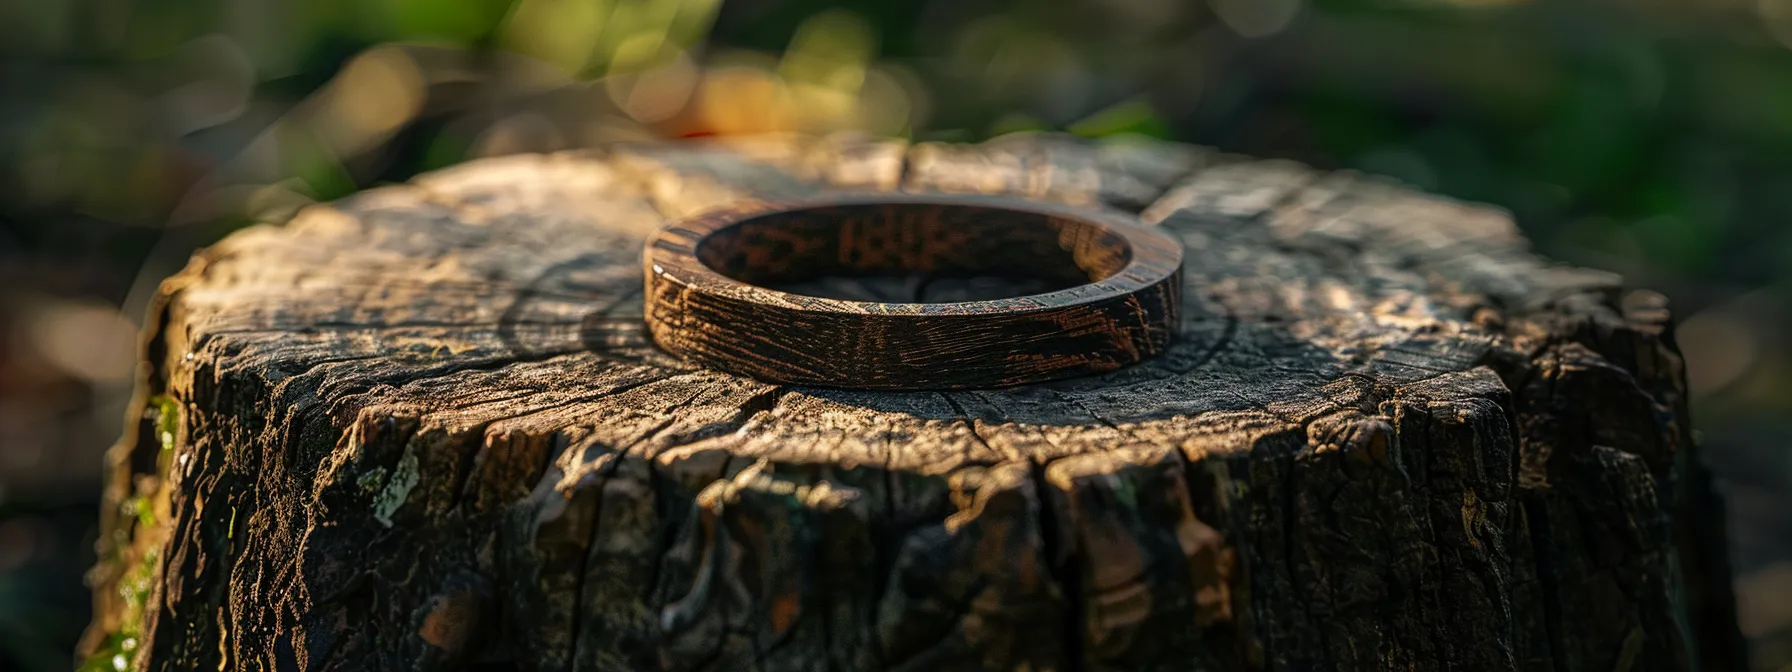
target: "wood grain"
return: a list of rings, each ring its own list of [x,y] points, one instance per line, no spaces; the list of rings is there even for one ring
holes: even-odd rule
[[[669,226],[649,240],[645,249],[646,320],[654,340],[665,350],[702,364],[772,382],[860,389],[919,390],[1003,387],[1111,371],[1163,352],[1179,328],[1181,250],[1175,239],[1121,215],[1002,198],[882,195],[870,197],[841,197],[804,205],[780,204],[726,208]],[[839,284],[865,277],[913,276],[918,284],[983,276],[1043,283],[1045,291],[983,300],[940,302],[861,301],[778,289],[774,286]]]
[[[815,670],[1743,670],[1722,540],[1723,516],[1692,437],[1669,312],[1659,296],[1535,257],[1506,214],[1366,178],[1164,144],[1016,135],[981,145],[915,145],[848,137],[606,147],[602,152],[492,158],[380,188],[232,235],[164,284],[145,343],[137,429],[113,450],[89,652],[122,653],[140,670],[326,670]],[[1185,246],[1180,335],[1161,356],[1107,374],[997,390],[879,393],[772,384],[693,366],[654,349],[643,327],[642,242],[664,224],[716,207],[888,190],[992,194],[1137,212]]]

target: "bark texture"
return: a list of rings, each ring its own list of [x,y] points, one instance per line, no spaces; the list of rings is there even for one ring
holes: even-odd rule
[[[303,211],[287,224],[246,229],[207,251],[164,285],[146,341],[138,430],[111,453],[110,507],[94,581],[98,613],[86,645],[95,662],[156,670],[702,670],[1742,670],[1718,507],[1687,427],[1683,371],[1659,294],[1621,291],[1618,277],[1537,259],[1506,215],[1362,177],[1163,144],[1102,144],[1052,136],[1013,136],[971,146],[823,138],[610,147],[597,153],[516,156],[475,162]],[[890,190],[999,194],[1135,212],[1186,246],[1181,336],[1162,357],[1106,375],[1010,389],[937,393],[857,392],[771,385],[693,367],[650,348],[642,325],[640,243],[666,221],[731,203]]]

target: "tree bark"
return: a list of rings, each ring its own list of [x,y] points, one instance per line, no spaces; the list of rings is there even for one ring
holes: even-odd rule
[[[291,222],[237,232],[164,284],[145,340],[139,427],[113,450],[89,660],[155,670],[493,669],[1608,670],[1743,669],[1717,501],[1688,429],[1683,369],[1660,295],[1621,289],[1618,277],[1539,260],[1506,215],[1365,177],[1166,144],[1015,135],[975,146],[802,137],[638,146],[481,160],[302,211]],[[1133,211],[1185,245],[1182,336],[1165,355],[1107,375],[1009,389],[902,393],[782,387],[694,367],[651,348],[642,327],[640,243],[665,222],[729,203],[892,190],[989,194]]]

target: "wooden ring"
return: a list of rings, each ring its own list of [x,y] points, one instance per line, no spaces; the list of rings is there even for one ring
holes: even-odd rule
[[[645,256],[647,325],[655,341],[667,351],[706,365],[775,382],[832,387],[901,390],[1002,387],[1114,370],[1163,351],[1178,333],[1182,248],[1171,236],[1121,215],[997,197],[880,195],[800,204],[759,204],[710,212],[665,228],[648,242]],[[880,303],[801,295],[761,286],[812,278],[886,274],[971,275],[992,273],[1043,278],[1061,283],[1056,291],[1002,299],[941,303]]]

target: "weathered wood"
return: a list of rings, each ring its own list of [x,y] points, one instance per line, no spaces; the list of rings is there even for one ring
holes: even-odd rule
[[[777,138],[735,144],[619,146],[601,152],[488,159],[379,189],[229,237],[164,285],[145,350],[140,428],[111,453],[112,484],[89,648],[148,669],[1310,669],[1741,670],[1718,509],[1689,437],[1682,366],[1658,295],[1620,291],[1616,277],[1538,260],[1506,216],[1365,178],[1160,144],[1098,144],[1050,136],[1016,136],[974,146]],[[784,387],[691,367],[648,346],[642,325],[640,243],[663,222],[721,205],[892,189],[1007,195],[1135,210],[1186,246],[1181,336],[1163,356],[1107,375],[992,391],[893,393]]]
[[[881,194],[867,197],[838,196],[815,203],[741,206],[675,222],[649,239],[645,247],[645,319],[654,342],[664,350],[703,365],[772,382],[840,388],[914,391],[1003,387],[1112,371],[1164,352],[1179,329],[1181,249],[1172,237],[1125,214],[997,197]],[[966,300],[925,300],[942,285],[1017,289]],[[879,282],[909,286],[906,296],[865,300],[853,295],[856,287]]]

